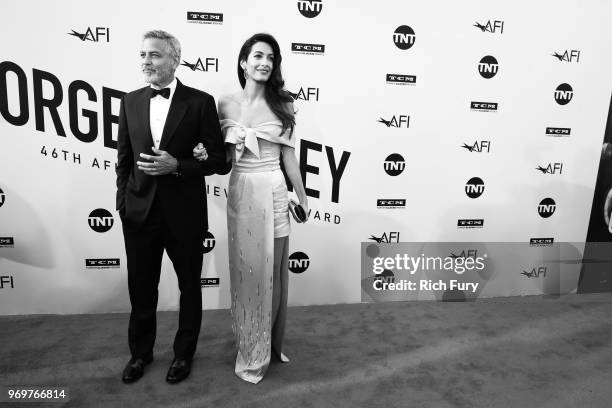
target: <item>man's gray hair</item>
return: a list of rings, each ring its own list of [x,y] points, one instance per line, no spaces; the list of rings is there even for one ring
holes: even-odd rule
[[[176,63],[180,63],[181,53],[181,46],[179,40],[171,34],[165,31],[161,30],[152,30],[144,33],[143,40],[152,38],[155,39],[165,40],[168,45],[170,56],[178,62]]]

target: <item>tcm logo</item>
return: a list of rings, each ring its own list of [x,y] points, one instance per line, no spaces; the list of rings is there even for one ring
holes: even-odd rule
[[[1,188],[0,191],[0,207],[2,207],[4,205],[5,201],[5,194]]]
[[[394,153],[388,156],[384,162],[384,169],[387,174],[391,176],[398,176],[404,171],[405,167],[405,160],[400,154]]]
[[[565,128],[547,127],[546,130],[546,134],[547,136],[558,137],[569,137],[571,133],[571,128]]]
[[[297,0],[297,6],[299,11],[304,17],[309,18],[313,18],[319,15],[322,10],[323,5],[321,0]]]
[[[405,208],[406,204],[406,199],[377,199],[377,208],[391,209],[404,208]]]
[[[465,186],[465,191],[468,197],[474,199],[479,197],[483,194],[485,189],[485,185],[482,179],[478,177],[474,177],[469,179]]]
[[[14,237],[0,237],[0,247],[10,247],[10,248],[14,247]]]
[[[399,243],[400,236],[400,232],[398,231],[393,231],[391,232],[387,232],[383,233],[381,237],[378,237],[374,235],[369,235],[371,236],[367,239],[373,241],[377,243]]]
[[[413,46],[416,38],[414,30],[410,27],[406,25],[401,25],[394,31],[393,38],[394,43],[399,49],[406,50]]]
[[[481,59],[478,65],[478,70],[480,74],[483,78],[489,79],[494,77],[497,73],[499,69],[499,64],[495,57],[488,55]]]
[[[392,119],[387,120],[381,117],[379,119],[377,122],[384,124],[387,127],[404,128],[408,128],[409,126],[410,117],[407,115],[395,115],[390,118]]]
[[[469,229],[476,228],[483,228],[484,224],[484,219],[459,219],[457,222],[457,227],[460,228],[465,228]]]
[[[557,163],[550,163],[546,166],[539,166],[535,169],[538,170],[544,174],[562,174],[562,172],[563,164],[561,163],[555,162]]]
[[[546,198],[542,200],[538,206],[538,211],[539,215],[543,218],[548,218],[553,215],[556,209],[556,205],[555,201],[551,198]]]
[[[472,144],[470,144],[464,143],[461,147],[465,149],[470,152],[485,153],[490,153],[491,141],[487,140],[482,140],[480,141],[476,141]]]
[[[580,55],[580,51],[578,50],[565,50],[565,51],[561,53],[555,52],[551,55],[559,60],[559,61],[564,62],[574,62],[578,63],[579,61]]]
[[[86,33],[80,33],[72,29],[72,32],[67,34],[78,38],[82,41],[90,41],[97,42],[104,41],[108,43],[110,39],[110,29],[107,27],[96,27],[92,30],[89,26],[85,32]]]
[[[100,208],[92,211],[88,218],[88,223],[91,229],[99,233],[103,233],[109,231],[112,227],[114,223],[114,219],[112,215],[109,211],[105,209]]]
[[[111,258],[109,259],[86,259],[85,264],[86,268],[94,268],[98,269],[111,268],[118,268],[120,265],[120,259],[116,258]]]
[[[415,75],[393,74],[386,74],[386,80],[387,84],[402,85],[412,85],[416,84],[416,77]]]
[[[459,254],[455,254],[451,252],[450,257],[454,259],[460,258],[463,259],[476,259],[477,257],[477,250],[475,249],[467,249],[469,250],[464,250],[460,253]]]
[[[547,272],[547,267],[542,266],[535,268],[533,268],[529,271],[522,270],[521,275],[527,276],[525,277],[529,278],[539,278],[540,276],[545,277]]]
[[[200,281],[201,288],[208,287],[219,287],[220,283],[220,278],[201,278]]]
[[[301,54],[318,55],[323,55],[325,52],[325,45],[321,44],[294,43],[292,43],[291,48],[291,52]]]
[[[483,32],[497,33],[501,34],[503,33],[504,21],[498,20],[488,20],[485,25],[478,22],[476,22],[473,26],[478,28]]]
[[[311,100],[318,101],[319,99],[319,88],[310,87],[306,88],[302,88],[296,93],[289,92],[289,93],[294,100],[298,100],[311,101]]]
[[[551,238],[530,238],[530,246],[552,246],[554,242],[554,238],[550,237]]]
[[[211,232],[207,231],[206,231],[204,235],[202,248],[202,252],[205,254],[211,252],[214,248],[216,244],[216,240],[214,236]]]
[[[9,275],[3,275],[5,276],[0,276],[0,289],[10,288],[13,289],[14,287],[14,280],[13,276]]]
[[[308,268],[310,263],[309,257],[303,252],[298,251],[290,255],[288,259],[288,269],[292,272],[298,274],[305,272]]]
[[[198,12],[194,12],[188,11],[187,14],[187,22],[191,23],[208,24],[223,24],[223,13]]]
[[[573,96],[573,90],[570,85],[566,83],[561,83],[556,89],[554,93],[554,97],[556,102],[561,105],[566,105],[572,100]]]
[[[213,67],[215,72],[218,72],[218,58],[205,58],[204,63],[200,57],[196,62],[192,64],[184,60],[181,66],[185,66],[194,71],[209,72]]]
[[[472,110],[486,112],[497,111],[498,109],[498,103],[488,102],[480,102],[472,101],[470,106]]]

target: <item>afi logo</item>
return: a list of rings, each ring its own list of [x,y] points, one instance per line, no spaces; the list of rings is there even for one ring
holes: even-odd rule
[[[488,153],[490,152],[490,148],[491,142],[488,140],[482,140],[480,141],[476,141],[472,144],[471,145],[466,143],[463,144],[462,148],[464,148],[470,152],[484,153]]]
[[[300,12],[303,16],[309,18],[313,18],[319,15],[322,9],[322,0],[298,0],[297,5]]]
[[[478,69],[481,76],[487,79],[494,77],[498,73],[499,67],[498,62],[495,57],[488,55],[481,59],[478,65]]]
[[[214,248],[216,244],[216,240],[213,234],[208,231],[206,231],[204,235],[203,241],[202,252],[205,254],[211,252]]]
[[[13,289],[14,287],[14,281],[13,276],[9,276],[0,276],[0,289],[4,289],[5,287],[10,285],[10,288]]]
[[[559,61],[564,62],[574,62],[578,63],[579,61],[580,55],[580,51],[578,50],[566,50],[562,53],[554,52],[552,56],[557,58]]]
[[[373,235],[372,235],[367,239],[374,241],[378,243],[399,243],[400,233],[397,231],[391,231],[393,232],[383,233],[381,237],[377,237]]]
[[[553,215],[556,209],[556,205],[555,201],[551,198],[546,198],[542,200],[538,206],[538,211],[539,215],[543,218],[547,218]]]
[[[381,117],[378,121],[379,122],[387,126],[388,127],[394,127],[399,128],[403,127],[408,128],[409,126],[409,121],[410,117],[406,115],[397,115],[399,116],[394,115],[390,120],[387,120]]]
[[[540,267],[531,269],[531,271],[527,271],[523,270],[520,274],[524,275],[529,278],[537,278],[541,276],[546,278],[547,268],[548,267],[541,266]]]
[[[558,86],[555,91],[554,96],[557,103],[561,105],[566,105],[572,100],[573,96],[573,90],[571,86],[567,83],[563,83]]]
[[[105,209],[100,208],[92,211],[88,218],[88,223],[91,229],[98,233],[102,233],[106,232],[111,229],[114,223],[114,219],[112,215],[109,211]]]
[[[504,21],[498,20],[492,20],[494,21],[489,20],[485,25],[478,23],[480,22],[476,22],[473,26],[478,28],[483,32],[497,33],[501,34],[503,33]]]
[[[293,98],[295,100],[302,100],[309,101],[312,99],[311,98],[316,101],[320,100],[319,99],[319,88],[315,88],[309,87],[305,89],[303,87],[297,92],[299,93],[295,93],[289,92],[289,93]]]
[[[393,35],[393,40],[396,46],[402,50],[406,50],[410,48],[414,45],[415,39],[416,39],[414,30],[410,27],[406,25],[403,25],[398,27],[395,31]]]
[[[1,188],[0,191],[0,207],[2,207],[5,201],[5,194],[2,190]]]
[[[389,155],[384,162],[384,169],[387,174],[391,176],[396,176],[400,174],[404,171],[405,167],[405,160],[400,154],[394,153]]]
[[[110,29],[107,27],[95,27],[95,31],[88,27],[85,33],[80,33],[74,30],[70,30],[73,32],[67,34],[74,36],[78,38],[82,41],[89,41],[98,42],[102,39],[106,39],[107,44],[110,39]]]
[[[544,174],[562,174],[562,170],[563,164],[561,163],[555,162],[557,163],[550,163],[546,166],[539,166],[535,169],[540,171]]]
[[[477,256],[477,250],[473,249],[468,249],[467,251],[465,250],[458,254],[451,253],[451,258],[457,259],[455,258],[469,259],[467,258],[475,259]]]
[[[468,196],[473,199],[480,197],[483,194],[485,187],[484,183],[482,179],[478,177],[473,177],[466,183],[465,187],[465,191]]]
[[[185,66],[193,71],[197,71],[208,72],[211,67],[215,67],[215,72],[218,72],[218,58],[205,58],[205,65],[199,57],[196,63],[192,64],[184,60],[181,66]]]
[[[296,273],[303,273],[309,267],[310,263],[309,257],[303,252],[298,251],[290,255],[288,259],[288,268],[291,272]]]

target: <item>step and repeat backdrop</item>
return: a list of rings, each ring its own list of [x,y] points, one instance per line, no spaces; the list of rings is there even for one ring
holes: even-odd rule
[[[534,1],[492,2],[323,0],[201,1],[98,2],[25,0],[4,6],[0,58],[0,314],[116,312],[129,310],[125,253],[120,221],[114,208],[117,120],[121,95],[143,86],[139,58],[142,33],[159,28],[176,35],[183,45],[177,76],[183,83],[217,96],[240,89],[235,70],[239,48],[255,32],[270,32],[280,42],[286,86],[295,99],[298,141],[296,148],[312,211],[307,225],[293,224],[290,242],[290,305],[326,304],[380,300],[368,295],[361,273],[362,243],[381,244],[404,242],[497,242],[524,243],[535,252],[557,242],[582,242],[586,239],[612,90],[610,41],[612,6],[608,1]],[[230,307],[226,221],[227,175],[206,178],[210,229],[203,242],[204,264],[201,274],[205,309]],[[484,297],[543,293],[545,267],[535,262],[497,271],[477,295]],[[164,257],[158,308],[177,310],[179,294],[172,264]],[[561,270],[561,292],[575,292],[580,273],[580,244]],[[424,290],[418,298],[436,298]],[[470,257],[469,248],[456,256]]]

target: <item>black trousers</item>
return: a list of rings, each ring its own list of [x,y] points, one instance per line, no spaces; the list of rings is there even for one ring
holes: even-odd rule
[[[133,225],[129,220],[123,220],[123,229],[127,260],[129,294],[132,308],[129,322],[128,335],[129,346],[133,358],[141,358],[152,356],[156,333],[156,314],[162,257],[164,248],[173,264],[177,276],[180,292],[179,326],[174,341],[174,353],[176,359],[190,359],[195,353],[201,324],[202,312],[202,302],[200,280],[203,259],[202,244],[202,234],[191,231],[184,234],[173,233],[157,199],[156,199],[144,224]]]

